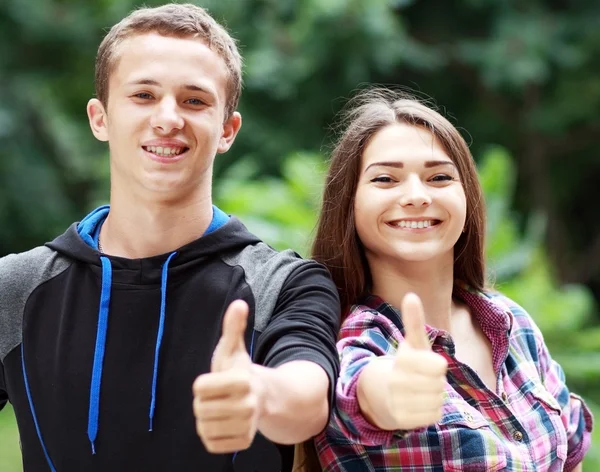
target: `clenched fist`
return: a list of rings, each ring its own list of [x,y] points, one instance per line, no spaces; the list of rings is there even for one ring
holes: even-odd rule
[[[240,299],[230,304],[224,316],[222,334],[213,354],[210,373],[199,376],[193,384],[193,405],[197,432],[208,451],[214,453],[226,453],[246,449],[251,445],[257,430],[258,420],[260,416],[264,391],[257,376],[253,374],[253,364],[245,346],[244,337],[248,315],[248,305]]]
[[[432,425],[441,419],[446,379],[447,362],[443,357],[432,350],[426,334],[423,307],[420,299],[415,293],[409,293],[403,299],[401,309],[402,317],[405,330],[405,339],[398,349],[394,360],[391,374],[387,380],[388,392],[388,409],[394,421],[396,429],[409,430]]]

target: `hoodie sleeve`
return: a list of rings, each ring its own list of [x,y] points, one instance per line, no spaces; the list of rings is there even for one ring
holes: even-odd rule
[[[304,360],[314,362],[323,368],[329,377],[329,405],[333,405],[335,385],[339,371],[339,359],[335,344],[340,324],[340,304],[337,290],[324,267],[312,261],[304,261],[302,265],[297,265],[289,274],[282,285],[272,314],[258,341],[256,348],[256,360],[266,366],[275,367],[294,360]]]
[[[8,397],[5,380],[3,364],[0,361],[0,410],[2,410],[8,401]]]

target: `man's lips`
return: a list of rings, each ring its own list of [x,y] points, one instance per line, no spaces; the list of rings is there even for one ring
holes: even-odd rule
[[[165,158],[169,158],[177,156],[182,154],[186,152],[189,148],[185,146],[180,146],[152,145],[142,146],[145,151],[153,154],[159,157]]]

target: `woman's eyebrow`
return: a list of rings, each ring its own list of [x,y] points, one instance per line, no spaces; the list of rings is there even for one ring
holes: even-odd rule
[[[383,161],[381,162],[375,162],[369,165],[365,170],[366,172],[369,168],[379,166],[383,167],[402,168],[404,167],[404,163],[400,161]],[[424,161],[424,168],[430,168],[439,166],[450,165],[455,167],[454,161],[446,160],[436,160],[432,161]]]
[[[365,171],[372,167],[374,167],[379,166],[384,167],[403,168],[404,164],[402,162],[398,161],[386,161],[382,162],[376,162],[369,165],[365,170]]]
[[[427,161],[424,163],[424,167],[427,168],[435,167],[439,166],[448,165],[455,166],[454,162],[453,162],[449,160],[438,160],[434,161]]]

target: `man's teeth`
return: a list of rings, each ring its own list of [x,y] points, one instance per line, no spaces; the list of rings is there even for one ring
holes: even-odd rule
[[[434,225],[435,220],[429,220],[409,221],[403,220],[398,222],[394,222],[393,225],[403,228],[409,228],[414,229],[427,228]]]
[[[181,154],[186,148],[167,147],[155,146],[146,146],[146,150],[162,157],[167,157]]]

